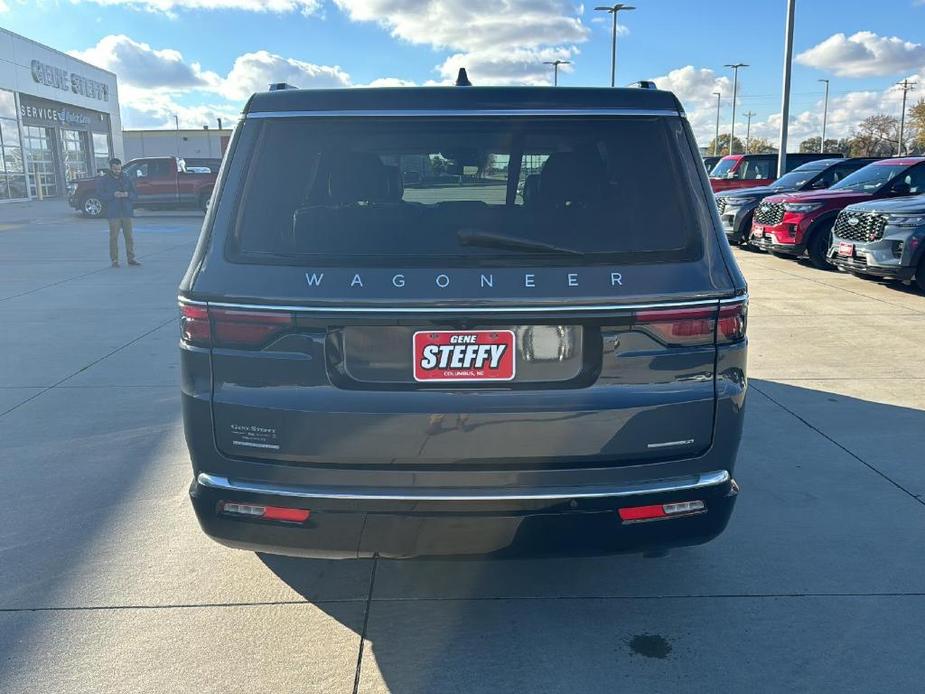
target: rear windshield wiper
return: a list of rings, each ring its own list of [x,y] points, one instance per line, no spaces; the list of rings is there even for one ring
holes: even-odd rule
[[[572,255],[585,255],[581,251],[529,239],[501,234],[468,230],[461,230],[456,233],[460,245],[519,250],[536,251]]]

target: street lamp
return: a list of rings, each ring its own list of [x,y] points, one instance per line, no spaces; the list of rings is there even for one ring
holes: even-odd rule
[[[716,156],[718,152],[719,142],[718,140],[719,136],[720,108],[721,92],[713,92],[713,95],[717,97],[716,120],[714,143],[713,151],[713,155]]]
[[[552,65],[554,68],[554,86],[558,86],[558,71],[559,65],[566,64],[570,64],[570,61],[555,59],[557,60],[551,61],[544,61],[544,65]]]
[[[825,83],[824,110],[823,114],[821,142],[820,149],[820,153],[825,153],[825,142],[827,119],[827,109],[829,93],[829,79],[819,79],[818,81]]]
[[[787,145],[789,121],[791,76],[794,24],[795,0],[788,0],[785,33],[785,43],[782,88],[781,117],[781,122],[778,149],[778,165],[777,176],[781,177],[786,173]]]
[[[737,96],[737,77],[739,68],[748,67],[748,64],[740,63],[734,64],[725,64],[725,67],[734,69],[734,81],[732,101],[732,120],[730,132],[729,154],[734,154],[734,132]]]
[[[633,6],[631,6],[621,3],[610,6],[602,6],[594,7],[595,11],[601,11],[610,13],[613,19],[612,30],[612,44],[611,79],[611,87],[615,86],[616,43],[617,37],[617,15],[619,11],[624,11],[637,9]]]

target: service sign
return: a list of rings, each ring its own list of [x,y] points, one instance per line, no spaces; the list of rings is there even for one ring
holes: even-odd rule
[[[413,334],[414,379],[420,382],[462,382],[511,381],[515,375],[515,337],[513,332],[508,330],[475,330],[471,331],[420,331]]]

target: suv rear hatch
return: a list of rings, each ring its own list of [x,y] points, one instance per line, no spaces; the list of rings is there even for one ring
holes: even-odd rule
[[[705,179],[683,120],[676,115],[587,116],[298,117],[245,120],[232,153],[248,165],[230,168],[213,221],[212,251],[198,269],[191,297],[201,300],[184,308],[185,331],[211,347],[215,446],[226,456],[287,465],[439,469],[449,466],[493,469],[625,465],[697,454],[712,445],[717,343],[740,339],[744,330],[744,306],[722,300],[735,292],[714,232]]]

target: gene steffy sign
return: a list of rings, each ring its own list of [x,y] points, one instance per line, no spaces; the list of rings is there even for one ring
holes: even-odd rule
[[[108,85],[42,62],[37,60],[31,60],[31,73],[34,81],[44,85],[107,102],[109,98],[109,89]]]

